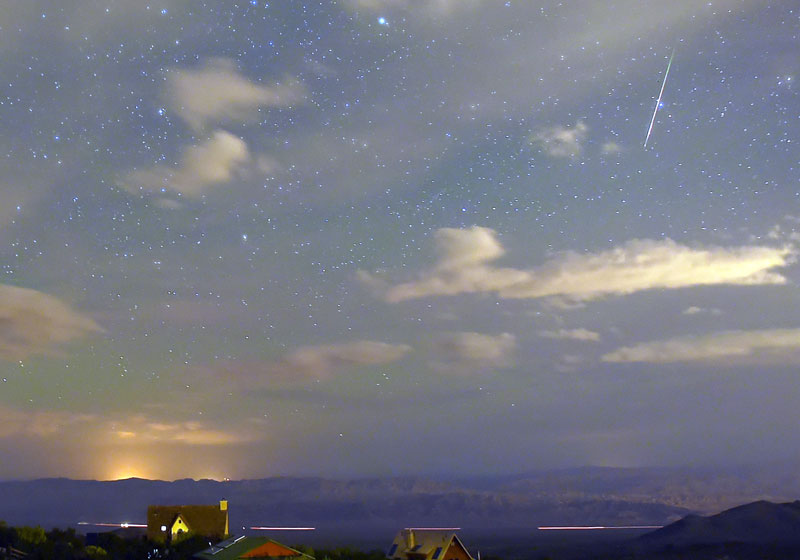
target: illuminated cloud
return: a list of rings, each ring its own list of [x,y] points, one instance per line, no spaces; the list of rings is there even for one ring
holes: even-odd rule
[[[231,431],[209,428],[203,423],[196,421],[170,422],[159,422],[147,417],[138,415],[127,419],[107,424],[105,428],[106,439],[110,443],[124,443],[133,444],[161,442],[194,446],[207,446],[228,445],[253,441],[258,438],[254,434],[241,430]]]
[[[599,333],[582,328],[576,329],[561,329],[554,331],[539,331],[539,335],[546,338],[557,339],[563,339],[585,341],[599,341],[600,337]]]
[[[586,139],[588,131],[587,125],[581,121],[577,121],[574,127],[555,126],[536,130],[529,138],[529,142],[533,145],[538,147],[552,157],[567,158],[580,156],[582,149],[582,144]]]
[[[229,182],[234,176],[237,169],[248,161],[250,156],[246,143],[241,139],[225,131],[219,130],[214,132],[213,136],[204,142],[186,149],[177,167],[159,165],[152,168],[132,173],[123,183],[124,188],[132,193],[147,192],[157,193],[173,191],[187,197],[200,197],[216,186]]]
[[[423,272],[416,281],[391,285],[381,278],[361,271],[358,278],[392,303],[432,296],[490,292],[507,299],[527,299],[558,297],[574,301],[586,301],[612,295],[623,295],[651,289],[674,289],[694,286],[723,284],[738,285],[785,284],[787,278],[772,270],[792,263],[793,253],[791,249],[760,246],[745,246],[728,249],[719,247],[700,249],[683,246],[671,240],[633,240],[619,247],[593,254],[568,252],[556,256],[539,267],[526,270],[492,266],[492,262],[504,254],[494,231],[488,228],[474,226],[468,229],[443,228],[436,232],[435,240],[439,261],[431,270]]]
[[[768,330],[730,331],[695,337],[688,336],[644,343],[620,348],[601,357],[604,362],[637,362],[660,363],[713,360],[732,357],[737,358],[764,354],[773,360],[783,355],[788,361],[795,362],[800,348],[800,329],[766,329]]]
[[[601,149],[602,154],[607,155],[611,155],[620,153],[623,149],[619,144],[613,141],[608,141],[602,144]]]
[[[22,359],[32,354],[45,354],[56,352],[59,345],[104,331],[93,319],[75,310],[55,297],[35,290],[7,285],[0,285],[0,359],[13,360]]]
[[[61,411],[27,410],[0,405],[0,438],[16,436],[44,438],[56,436],[68,429],[96,421],[96,417],[88,414]]]
[[[457,372],[481,370],[492,368],[504,368],[513,366],[513,357],[516,347],[516,337],[509,333],[502,333],[498,335],[492,335],[473,332],[457,332],[439,335],[434,342],[434,349],[443,356],[442,360],[434,364],[434,368]]]
[[[82,434],[91,434],[90,440],[97,444],[121,444],[164,443],[190,445],[226,445],[251,441],[258,438],[256,434],[240,429],[229,431],[208,427],[203,423],[195,421],[169,422],[161,422],[142,415],[111,419],[92,414],[64,411],[30,410],[0,406],[0,438],[17,437],[51,439],[69,438],[78,431]]]
[[[167,93],[170,105],[193,129],[201,130],[211,123],[223,121],[247,121],[257,116],[259,107],[289,107],[302,102],[305,95],[305,88],[295,79],[288,79],[284,82],[266,86],[253,83],[240,73],[232,60],[221,58],[214,58],[198,69],[173,69],[168,72]]]

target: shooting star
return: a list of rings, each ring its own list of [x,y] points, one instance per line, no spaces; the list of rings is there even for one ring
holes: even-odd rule
[[[659,95],[657,99],[651,120],[648,129],[646,137],[644,143],[643,148],[647,149],[646,148],[651,134],[653,129],[657,113],[660,106],[665,87],[670,68],[675,54],[675,49],[673,48],[668,64],[666,68],[665,74],[660,91]]]

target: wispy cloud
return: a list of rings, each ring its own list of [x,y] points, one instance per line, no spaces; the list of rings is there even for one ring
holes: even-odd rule
[[[715,308],[704,308],[697,306],[691,306],[680,312],[684,315],[691,315],[706,314],[719,315],[723,312],[719,309]]]
[[[72,437],[79,433],[84,440],[87,434],[92,435],[88,439],[95,444],[127,445],[149,443],[165,443],[195,446],[205,445],[209,446],[234,444],[259,439],[258,433],[241,429],[229,430],[208,427],[206,423],[193,420],[185,421],[163,421],[143,415],[137,415],[106,417],[101,415],[70,411],[31,410],[4,406],[0,406],[0,438],[19,437],[49,439],[59,439]]]
[[[351,342],[334,344],[301,346],[287,353],[280,360],[261,362],[238,362],[232,361],[206,366],[193,366],[192,377],[199,380],[203,379],[210,380],[216,384],[231,384],[248,388],[269,386],[302,384],[315,380],[326,380],[339,373],[363,366],[387,364],[399,360],[412,351],[410,345],[364,340]]]
[[[346,368],[368,365],[386,364],[400,359],[411,351],[411,347],[404,344],[394,344],[365,340],[361,340],[352,342],[339,344],[308,346],[303,346],[289,353],[279,362],[273,365],[270,369],[276,374],[294,376],[305,378],[311,377],[324,378],[329,376],[336,371]]]
[[[57,352],[59,345],[83,338],[92,334],[100,333],[104,330],[90,317],[74,309],[54,296],[30,289],[0,284],[0,359],[18,360],[33,354],[45,354]]]
[[[162,165],[132,173],[122,182],[128,192],[139,193],[143,192],[156,193],[174,192],[187,197],[194,198],[202,196],[216,186],[227,183],[234,177],[237,170],[250,159],[248,147],[243,140],[225,131],[218,130],[204,142],[186,149],[177,167]]]
[[[757,246],[692,248],[669,240],[633,240],[619,247],[593,254],[568,252],[557,255],[539,267],[526,269],[496,267],[492,263],[505,253],[492,229],[474,226],[468,229],[443,228],[436,232],[435,241],[439,258],[435,266],[419,275],[418,280],[392,285],[362,270],[359,274],[360,279],[375,290],[388,302],[397,302],[433,296],[491,292],[510,299],[560,297],[575,301],[587,301],[611,295],[623,295],[651,289],[674,289],[694,286],[723,284],[738,285],[785,284],[787,278],[772,270],[792,263],[793,251],[785,247]]]
[[[516,337],[509,333],[502,333],[498,335],[485,334],[474,332],[443,333],[434,339],[434,351],[442,356],[433,364],[436,369],[459,373],[490,369],[505,368],[512,366],[514,354],[516,347]]]
[[[553,331],[544,330],[538,332],[539,336],[554,339],[562,339],[584,341],[600,341],[600,334],[594,331],[582,328],[576,329],[560,329]]]
[[[544,152],[553,157],[566,158],[579,156],[583,148],[583,143],[586,139],[588,132],[588,126],[581,121],[577,121],[573,127],[556,126],[539,129],[533,132],[529,138],[529,142],[533,145],[541,148]]]
[[[197,130],[203,129],[210,123],[217,123],[223,121],[247,121],[257,116],[259,107],[289,107],[301,103],[306,95],[305,89],[296,79],[288,78],[283,82],[267,86],[253,83],[240,73],[232,60],[223,58],[210,59],[203,67],[195,69],[173,69],[168,72],[167,94],[170,107],[193,128]]]
[[[196,446],[209,446],[228,445],[252,441],[259,439],[257,434],[242,429],[228,430],[208,427],[205,423],[197,421],[163,422],[141,415],[136,415],[123,420],[105,423],[103,430],[109,443],[135,444],[160,442]]]
[[[0,405],[0,438],[18,436],[44,438],[57,436],[66,430],[81,425],[85,425],[97,421],[97,417],[89,414],[60,411],[42,410],[28,410]]]
[[[622,146],[617,143],[613,141],[607,141],[602,144],[601,149],[601,153],[605,155],[610,155],[617,154],[623,151]]]
[[[686,336],[622,347],[601,357],[604,362],[638,362],[661,363],[712,360],[734,357],[742,357],[765,353],[773,359],[782,355],[795,360],[800,349],[800,329],[765,329],[767,330],[729,331],[696,337]]]

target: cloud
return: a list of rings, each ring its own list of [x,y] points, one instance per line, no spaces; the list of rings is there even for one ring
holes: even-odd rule
[[[687,247],[670,240],[633,240],[619,247],[593,254],[569,252],[559,254],[542,265],[528,270],[497,267],[490,264],[505,254],[494,231],[488,228],[474,226],[467,229],[442,228],[434,234],[439,263],[413,281],[392,285],[379,277],[360,270],[359,278],[387,301],[392,303],[432,296],[477,293],[496,293],[499,297],[511,299],[531,299],[549,297],[559,297],[574,301],[586,301],[612,295],[623,295],[651,289],[674,289],[695,286],[724,284],[737,285],[785,284],[786,278],[772,269],[788,265],[794,260],[791,249],[760,246],[746,246],[731,248],[712,247],[703,249]]]
[[[492,335],[473,332],[458,332],[439,335],[434,341],[434,350],[443,355],[443,359],[433,365],[436,369],[460,372],[491,368],[505,368],[513,365],[513,357],[516,347],[516,337],[509,333],[502,333],[498,335]]]
[[[602,361],[615,363],[632,362],[662,363],[711,360],[735,357],[741,358],[764,352],[774,357],[784,354],[794,362],[800,347],[800,329],[766,329],[768,330],[730,331],[695,337],[686,336],[623,347],[602,356]]]
[[[35,290],[7,285],[0,285],[0,359],[13,360],[22,359],[32,354],[48,354],[57,350],[58,345],[82,338],[95,333],[103,332],[102,328],[91,318],[75,310],[55,297]]]
[[[534,131],[529,138],[529,142],[533,145],[541,148],[544,152],[553,157],[566,158],[576,157],[580,155],[582,151],[582,145],[587,136],[588,128],[586,124],[578,120],[574,127],[569,127],[555,126]]]
[[[582,328],[577,329],[560,329],[556,331],[539,331],[539,335],[546,338],[557,339],[563,339],[585,341],[600,341],[600,333]]]
[[[160,442],[196,446],[209,446],[228,445],[253,441],[258,438],[255,434],[239,429],[232,431],[210,428],[203,423],[196,421],[160,422],[144,416],[137,415],[121,421],[111,422],[104,428],[109,443],[135,444]]]
[[[259,85],[251,82],[238,71],[235,64],[232,60],[221,58],[210,59],[204,66],[197,69],[173,69],[168,72],[167,93],[170,107],[195,130],[202,130],[210,123],[222,121],[246,121],[258,115],[259,107],[288,107],[301,103],[306,95],[305,89],[297,80],[291,79],[268,86]]]
[[[44,438],[56,436],[68,429],[73,429],[77,426],[95,421],[96,417],[90,414],[56,411],[26,410],[0,405],[0,438],[18,436]]]
[[[706,313],[714,315],[719,315],[723,312],[719,309],[715,308],[703,308],[696,306],[691,306],[680,312],[684,315],[689,315],[704,314]]]
[[[617,143],[613,141],[607,141],[602,144],[601,149],[602,154],[606,155],[610,155],[617,154],[623,151],[623,148]]]
[[[279,374],[305,378],[311,377],[322,378],[328,377],[337,370],[366,365],[374,365],[390,363],[401,358],[411,351],[411,347],[404,344],[392,344],[381,342],[364,340],[340,344],[309,346],[301,347],[288,354],[279,362],[270,368],[273,374]]]
[[[98,444],[136,444],[161,442],[165,443],[191,445],[225,445],[253,441],[258,435],[241,429],[230,431],[208,427],[203,423],[196,421],[172,421],[164,422],[142,415],[137,415],[108,419],[95,414],[67,411],[27,410],[0,405],[0,438],[19,437],[49,439],[59,439],[80,434],[85,440],[86,434],[90,434],[89,440]]]
[[[279,360],[271,362],[258,362],[242,363],[236,362],[218,363],[208,367],[196,366],[192,368],[192,378],[199,379],[206,378],[216,385],[230,382],[251,389],[256,385],[269,386],[285,383],[291,384],[317,380],[328,379],[340,371],[363,366],[387,364],[400,359],[413,350],[410,346],[403,344],[393,344],[375,341],[361,340],[352,342],[337,344],[302,346],[288,353]]]
[[[152,168],[132,173],[123,182],[124,189],[134,193],[174,191],[183,196],[194,198],[203,196],[214,187],[229,182],[234,176],[237,170],[250,159],[248,147],[243,140],[225,131],[217,130],[209,139],[202,143],[188,148],[183,154],[177,168],[159,164]]]

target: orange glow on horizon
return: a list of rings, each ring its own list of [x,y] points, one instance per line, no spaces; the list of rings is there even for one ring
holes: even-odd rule
[[[153,475],[143,469],[129,465],[121,465],[111,469],[110,473],[103,477],[106,480],[123,480],[133,478],[149,479]]]

